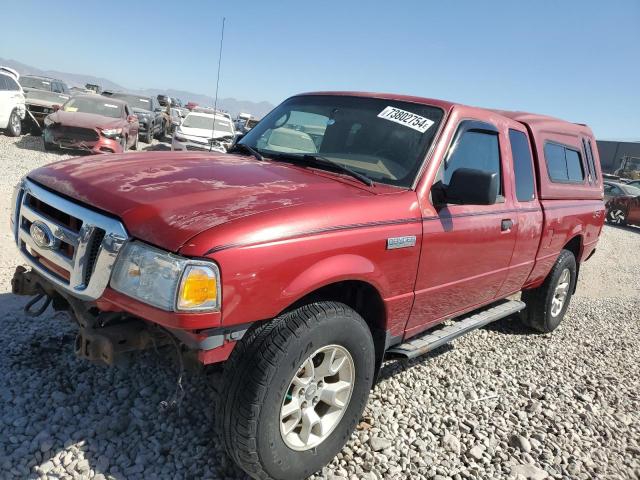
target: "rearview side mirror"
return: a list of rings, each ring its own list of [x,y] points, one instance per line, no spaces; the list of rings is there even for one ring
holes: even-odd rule
[[[498,173],[468,168],[458,168],[452,175],[448,186],[444,186],[444,196],[447,203],[467,205],[491,205],[496,203],[498,191]]]

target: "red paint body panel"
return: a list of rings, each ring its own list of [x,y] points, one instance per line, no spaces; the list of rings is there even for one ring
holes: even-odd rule
[[[395,95],[335,92],[321,94],[369,96],[439,106],[447,113],[412,190],[379,185],[368,187],[350,177],[269,161],[259,162],[251,157],[202,153],[155,152],[101,157],[100,161],[74,159],[45,166],[28,175],[40,184],[121,218],[131,236],[185,256],[213,259],[221,267],[222,311],[215,313],[181,314],[163,312],[108,289],[97,305],[104,310],[121,310],[168,327],[194,331],[270,319],[306,295],[326,285],[345,280],[365,281],[377,290],[385,305],[385,327],[391,336],[412,336],[444,320],[542,282],[563,247],[575,237],[580,241],[579,261],[583,261],[595,248],[604,218],[601,175],[594,136],[587,127],[536,115],[473,108],[442,101]],[[451,205],[437,210],[431,202],[431,187],[460,122],[469,119],[490,123],[498,130],[503,180],[503,200],[493,205]],[[543,154],[544,143],[548,138],[580,149],[584,138],[593,141],[598,178],[571,185],[552,184],[546,173]],[[510,128],[528,135],[534,165],[536,198],[522,203],[516,199],[514,170],[509,139]],[[389,237],[416,236],[416,247],[388,250],[385,245]],[[199,357],[205,363],[225,360],[234,344],[230,343]],[[511,220],[512,227],[503,232],[502,220]]]

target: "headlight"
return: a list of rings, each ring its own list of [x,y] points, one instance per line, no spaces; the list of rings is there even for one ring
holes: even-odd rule
[[[129,242],[122,250],[115,265],[110,286],[115,290],[149,304],[168,311],[207,311],[219,310],[220,302],[220,274],[216,263],[188,259],[175,255],[139,242]]]
[[[105,137],[112,138],[119,137],[122,133],[122,128],[117,128],[113,129],[102,129],[101,132]]]

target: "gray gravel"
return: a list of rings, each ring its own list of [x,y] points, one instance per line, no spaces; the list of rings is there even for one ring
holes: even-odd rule
[[[347,446],[316,478],[337,479],[470,479],[481,478],[542,479],[546,478],[599,479],[640,479],[640,297],[638,290],[640,229],[605,228],[597,254],[583,268],[580,288],[561,327],[552,334],[536,336],[509,319],[468,335],[432,355],[417,360],[385,363],[380,383],[374,389],[360,425]],[[0,253],[0,386],[0,467],[3,478],[245,478],[219,449],[213,427],[213,407],[220,373],[187,375],[181,409],[160,410],[159,403],[174,394],[176,376],[171,359],[151,352],[125,370],[99,368],[73,357],[73,327],[64,314],[49,313],[39,319],[26,318],[21,310],[26,300],[10,295],[9,279],[18,257],[4,228]],[[7,219],[11,186],[28,170],[65,156],[42,153],[39,138],[11,139],[0,135],[0,160],[4,168],[0,184],[0,217]]]

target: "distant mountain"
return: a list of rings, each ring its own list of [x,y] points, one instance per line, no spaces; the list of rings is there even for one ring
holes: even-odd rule
[[[104,90],[123,91],[150,96],[162,94],[178,98],[186,102],[191,101],[204,106],[213,106],[215,99],[208,95],[179,90],[166,90],[151,88],[141,90],[129,89],[107,79],[84,74],[79,74],[49,70],[44,70],[9,59],[0,58],[0,65],[7,66],[16,70],[22,75],[37,75],[53,77],[65,81],[70,87],[75,86],[83,87],[87,83],[100,85]],[[239,100],[231,97],[218,99],[218,105],[220,109],[228,111],[233,117],[241,112],[248,113],[260,118],[275,107],[267,101],[256,102],[245,100]]]

